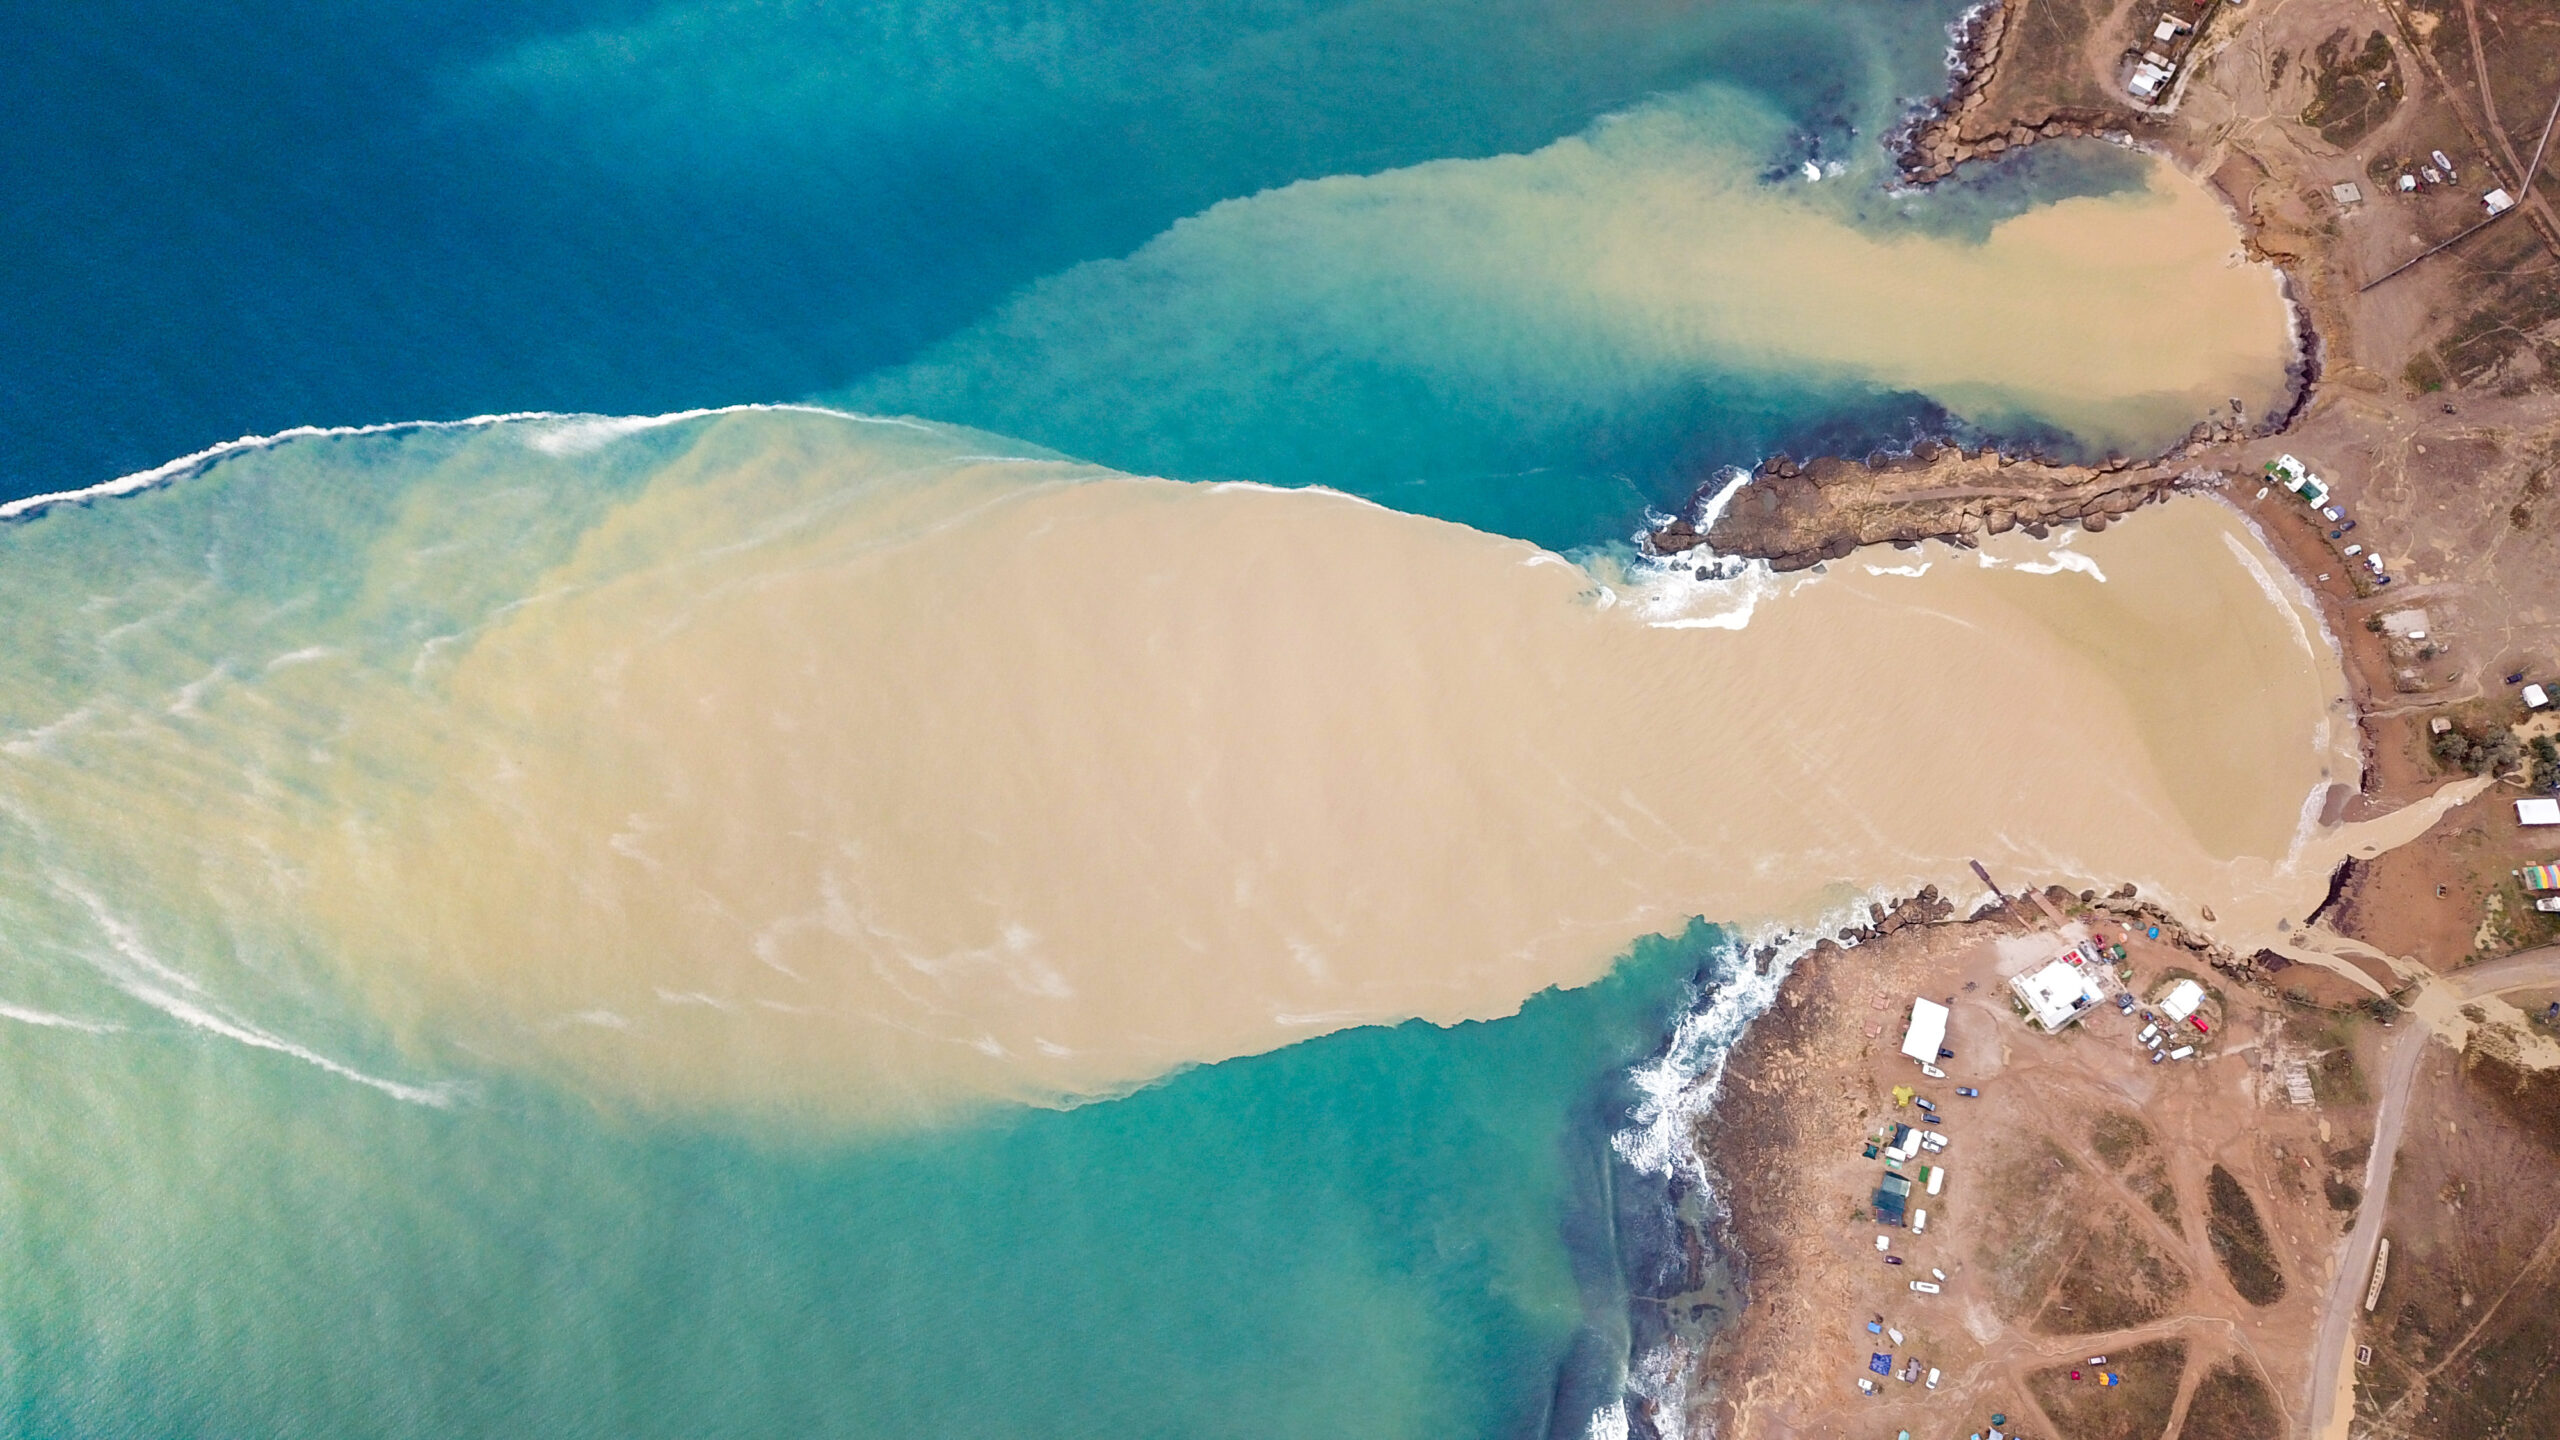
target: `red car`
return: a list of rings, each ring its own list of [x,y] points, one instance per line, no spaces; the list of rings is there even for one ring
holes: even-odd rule
[[[2190,1022],[2199,1033],[2209,1034],[2209,1028],[2204,1020],[2199,1016],[2190,1016]]]

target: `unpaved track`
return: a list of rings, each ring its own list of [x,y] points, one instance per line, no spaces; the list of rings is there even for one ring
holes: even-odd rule
[[[2364,1184],[2365,1203],[2343,1251],[2323,1310],[2315,1344],[2309,1434],[2315,1440],[2344,1433],[2343,1417],[2334,1413],[2340,1397],[2339,1377],[2347,1356],[2351,1325],[2360,1310],[2389,1201],[2389,1187],[2409,1100],[2430,1033],[2422,1024],[2411,1024],[2386,1043],[2383,1084]],[[2560,983],[2560,945],[2522,952],[2441,977],[2466,1000],[2506,990]]]
[[[2308,1433],[2315,1440],[2344,1433],[2344,1416],[2334,1413],[2339,1400],[2341,1366],[2346,1363],[2350,1329],[2370,1279],[2372,1263],[2388,1205],[2389,1189],[2407,1106],[2430,1033],[2423,1024],[2410,1023],[2385,1045],[2384,1078],[2364,1184],[2365,1203],[2342,1252],[2316,1334]]]

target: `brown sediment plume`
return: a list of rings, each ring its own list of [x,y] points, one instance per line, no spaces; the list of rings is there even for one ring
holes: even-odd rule
[[[2311,908],[2350,833],[2305,815],[2344,757],[2322,740],[2338,679],[2317,625],[2272,585],[2254,538],[2218,505],[2180,502],[2071,545],[2014,534],[1888,564],[1715,584],[1591,573],[1521,543],[1323,493],[1133,480],[1060,464],[967,460],[883,477],[840,419],[728,417],[489,626],[369,682],[346,658],[319,658],[200,696],[184,716],[137,709],[153,766],[78,762],[129,732],[66,735],[5,777],[14,804],[119,860],[118,905],[177,915],[198,885],[232,897],[265,949],[325,957],[426,1053],[449,1045],[665,1104],[801,1105],[889,1123],[995,1098],[1064,1101],[1363,1022],[1505,1015],[1536,990],[1595,979],[1636,936],[1703,915],[1749,927],[1811,924],[1868,892],[1971,894],[1970,858],[2023,882],[2131,877],[2173,911],[2218,910],[2235,942]]]

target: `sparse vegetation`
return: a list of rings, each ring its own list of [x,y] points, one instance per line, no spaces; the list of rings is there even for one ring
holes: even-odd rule
[[[2208,1239],[2235,1290],[2249,1303],[2260,1306],[2272,1305],[2285,1294],[2286,1283],[2274,1246],[2255,1205],[2240,1182],[2219,1163],[2211,1169],[2208,1179]]]
[[[2361,47],[2350,51],[2351,32],[2341,28],[2321,43],[2314,52],[2314,98],[2301,114],[2303,123],[2316,129],[2331,145],[2348,146],[2370,133],[2392,114],[2402,97],[2395,53],[2385,34],[2373,30]]]
[[[2068,1258],[2050,1299],[2033,1324],[2036,1330],[2050,1334],[2093,1334],[2135,1327],[2167,1316],[2187,1293],[2192,1281],[2184,1267],[2146,1242],[2128,1215],[2114,1205],[2101,1205],[2089,1213],[2090,1226]]]
[[[2098,1116],[2092,1126],[2091,1147],[2109,1167],[2123,1175],[2125,1185],[2172,1230],[2184,1233],[2174,1188],[2163,1156],[2159,1154],[2156,1134],[2139,1116],[2127,1111],[2109,1111]]]
[[[2321,1053],[2309,1068],[2315,1100],[2325,1104],[2360,1104],[2366,1099],[2365,1086],[2351,1048],[2341,1044]],[[2392,1003],[2382,997],[2372,997],[2379,1004],[2388,1005]]]
[[[2208,1372],[2197,1386],[2181,1429],[2181,1440],[2259,1440],[2284,1433],[2284,1417],[2266,1383],[2246,1357],[2235,1355]]]
[[[2101,1386],[2092,1367],[2063,1364],[2032,1372],[2027,1380],[2028,1389],[2060,1433],[2081,1440],[2155,1440],[2166,1426],[2184,1373],[2188,1346],[2182,1339],[2149,1341],[2117,1353],[2107,1367],[2123,1377],[2121,1386]],[[2070,1377],[2077,1367],[2083,1377],[2076,1381]]]
[[[2101,1114],[2093,1123],[2092,1146],[2103,1161],[2116,1170],[2122,1171],[2134,1156],[2153,1145],[2154,1137],[2148,1125],[2138,1116],[2126,1111],[2112,1111]]]
[[[2332,1175],[2324,1178],[2324,1191],[2327,1202],[2332,1210],[2343,1212],[2352,1212],[2358,1208],[2362,1199],[2361,1189],[2340,1176]]]

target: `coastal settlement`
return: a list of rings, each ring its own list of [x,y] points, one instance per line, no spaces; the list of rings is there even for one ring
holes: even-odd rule
[[[2251,254],[2282,267],[2305,341],[2293,398],[2270,414],[2212,413],[2165,454],[2079,463],[1940,440],[1864,457],[1770,458],[1738,488],[1707,478],[1696,509],[1649,539],[1670,563],[1751,557],[1794,571],[1859,550],[2141,522],[2141,508],[2178,492],[2213,495],[2246,515],[2317,601],[2347,667],[2364,768],[2321,806],[2327,822],[2384,815],[2468,774],[2489,782],[2415,843],[2346,864],[2297,936],[2338,963],[2233,953],[2130,892],[2029,892],[1962,919],[1925,894],[1803,958],[1738,1047],[1696,1144],[1724,1177],[1722,1247],[1750,1298],[1705,1348],[1692,1435],[2147,1440],[2560,1435],[2560,756],[2560,226],[2549,134],[2560,109],[2560,7],[2453,0],[2205,0],[2205,4],[2000,0],[1968,18],[1948,92],[1894,140],[1907,179],[1923,185],[2036,143],[2089,136],[2150,149],[2211,183],[2240,219]]]

